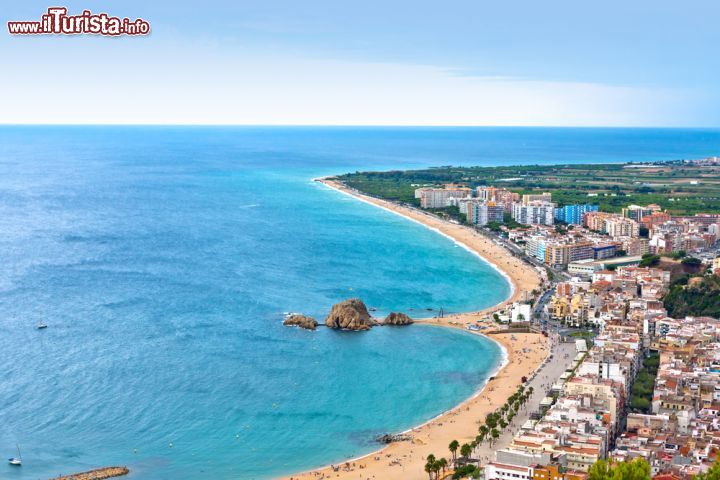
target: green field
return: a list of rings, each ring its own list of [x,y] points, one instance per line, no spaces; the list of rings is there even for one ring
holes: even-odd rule
[[[554,201],[562,205],[580,203],[598,204],[601,211],[616,212],[630,204],[645,205],[654,203],[676,215],[720,212],[720,167],[690,165],[677,162],[651,164],[618,164],[493,167],[456,167],[448,166],[419,170],[376,172],[357,172],[336,177],[352,187],[371,195],[397,201],[415,204],[414,190],[422,186],[441,185],[447,183],[460,183],[472,187],[483,185],[503,187],[522,194],[544,191],[552,192]]]

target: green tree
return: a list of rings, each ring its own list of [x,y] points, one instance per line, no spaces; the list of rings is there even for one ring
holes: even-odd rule
[[[681,263],[684,265],[696,266],[701,264],[703,262],[699,259],[694,257],[687,257],[682,259]]]
[[[456,462],[457,456],[457,451],[459,447],[459,443],[457,440],[453,440],[449,445],[449,449],[452,454],[453,458],[453,462]]]
[[[441,469],[441,466],[439,460],[437,460],[432,463],[432,468],[431,466],[432,471],[435,475],[435,478],[438,479],[439,477],[439,473]]]
[[[486,422],[485,420],[486,425],[492,429],[496,427],[497,426],[497,422],[498,418],[496,413],[491,413],[486,416]]]
[[[440,458],[437,462],[438,467],[439,466],[442,471],[442,472],[443,477],[445,475],[445,471],[448,466],[448,461],[443,457],[444,458]]]
[[[694,478],[694,480],[720,480],[720,462],[716,462],[712,467],[705,472],[697,475]]]
[[[645,254],[639,264],[639,267],[652,267],[658,265],[660,261],[660,255]]]
[[[495,428],[493,428],[490,433],[493,445],[495,443],[500,436],[500,432]]]
[[[604,460],[599,460],[592,465],[588,472],[588,480],[650,480],[650,466],[647,461],[641,458],[628,462],[621,462],[613,465]]]
[[[472,452],[472,448],[469,444],[465,443],[460,448],[460,452],[462,457],[468,458]]]
[[[429,475],[429,479],[432,480],[433,466],[433,464],[428,461],[425,465],[424,467],[424,471]]]

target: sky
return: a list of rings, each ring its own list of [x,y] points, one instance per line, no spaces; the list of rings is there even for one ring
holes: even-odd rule
[[[647,0],[588,2],[573,0],[382,0],[173,0],[71,1],[45,3],[35,0],[0,0],[2,27],[0,34],[0,124],[220,124],[263,125],[473,125],[720,127],[720,27],[720,3],[716,0]],[[64,5],[74,15],[85,9],[121,17],[142,18],[151,23],[151,35],[135,37],[61,36],[14,36],[7,33],[6,21],[39,19],[49,6]]]

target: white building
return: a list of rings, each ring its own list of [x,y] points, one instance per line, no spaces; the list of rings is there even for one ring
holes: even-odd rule
[[[580,275],[585,277],[589,277],[602,268],[601,264],[596,262],[592,259],[585,259],[572,262],[568,264],[568,272],[575,275]]]
[[[492,202],[485,202],[481,203],[476,201],[466,202],[467,208],[466,214],[468,223],[483,226],[491,222],[503,223],[504,219],[503,215],[504,215],[503,205]]]
[[[495,462],[491,462],[486,465],[484,470],[485,480],[531,480],[533,475],[533,471],[532,467],[506,464]]]
[[[531,321],[531,305],[527,304],[513,303],[511,313],[511,323],[522,322],[527,322]]]
[[[420,206],[423,208],[443,208],[448,206],[450,199],[461,199],[470,197],[472,191],[468,188],[461,187],[463,188],[420,188],[415,191],[415,195],[420,201]]]
[[[537,201],[526,204],[513,204],[512,218],[519,223],[527,225],[554,225],[555,205],[548,202]]]

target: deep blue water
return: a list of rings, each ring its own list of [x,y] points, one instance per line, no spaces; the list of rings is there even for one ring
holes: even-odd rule
[[[442,307],[451,312],[485,307],[506,298],[510,288],[494,270],[448,240],[413,223],[315,184],[312,177],[360,169],[379,169],[454,164],[511,164],[664,160],[715,155],[720,151],[720,131],[684,130],[556,129],[446,129],[143,127],[0,127],[0,454],[11,455],[19,442],[26,464],[20,469],[0,466],[2,478],[39,478],[109,464],[128,464],[138,478],[264,478],[342,460],[377,448],[370,439],[378,433],[403,430],[432,417],[473,393],[500,360],[496,345],[468,334],[431,327],[379,328],[366,333],[304,331],[282,327],[280,313],[293,310],[322,317],[336,301],[356,295],[381,312]],[[40,320],[50,324],[46,331],[33,329]]]

